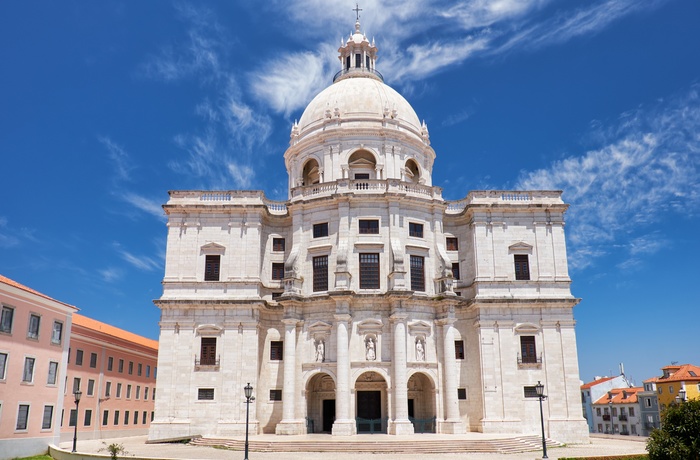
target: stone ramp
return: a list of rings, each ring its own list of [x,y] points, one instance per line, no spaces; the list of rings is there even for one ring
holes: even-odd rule
[[[504,454],[525,452],[541,450],[542,446],[540,436],[522,436],[507,438],[476,440],[472,439],[453,439],[379,440],[339,440],[329,436],[327,440],[249,440],[249,451],[254,452],[330,452],[373,453],[424,453],[428,454],[451,453],[491,453]],[[195,438],[189,443],[192,445],[222,448],[240,451],[244,450],[245,440],[236,439]],[[547,439],[547,447],[561,446],[560,443]]]

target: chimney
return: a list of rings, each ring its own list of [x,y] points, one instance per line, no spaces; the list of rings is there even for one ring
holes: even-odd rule
[[[624,368],[624,364],[622,363],[619,364],[620,370],[620,375],[625,375]]]

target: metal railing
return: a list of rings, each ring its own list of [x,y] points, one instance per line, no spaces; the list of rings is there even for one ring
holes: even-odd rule
[[[517,362],[519,365],[528,364],[541,364],[542,362],[542,353],[538,356],[532,356],[528,355],[523,357],[519,352],[517,355]]]
[[[336,73],[333,78],[333,83],[339,78],[346,75],[351,74],[370,74],[376,76],[383,82],[384,80],[383,75],[379,72],[373,69],[369,68],[359,67],[361,68],[353,67],[347,69],[343,69]]]
[[[356,429],[358,433],[368,433],[372,434],[377,433],[387,433],[387,426],[388,418],[368,419],[356,417]]]
[[[425,419],[420,419],[409,417],[409,419],[413,425],[415,433],[436,433],[436,417],[429,418]]]
[[[219,370],[220,366],[220,356],[215,359],[209,358],[200,358],[198,359],[195,355],[194,363],[194,367],[195,371],[204,370]]]

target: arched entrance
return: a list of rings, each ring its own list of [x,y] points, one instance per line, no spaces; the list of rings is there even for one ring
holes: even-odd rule
[[[332,377],[325,373],[320,373],[311,378],[307,385],[307,433],[331,433],[334,420],[335,420],[335,383]]]
[[[436,433],[436,404],[435,389],[431,379],[423,373],[418,372],[411,375],[408,381],[408,405],[409,419],[413,424],[415,433]]]
[[[355,383],[355,394],[356,406],[355,408],[357,433],[386,433],[388,422],[387,389],[387,384],[384,378],[378,372],[368,371],[360,375]]]
[[[302,177],[303,185],[311,185],[316,184],[320,182],[320,175],[319,164],[315,159],[311,159],[304,165]]]

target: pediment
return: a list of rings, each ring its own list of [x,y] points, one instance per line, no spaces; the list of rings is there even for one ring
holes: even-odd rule
[[[533,246],[529,244],[522,241],[519,241],[509,246],[509,251],[514,252],[531,252],[533,248]]]
[[[416,321],[408,324],[409,333],[412,335],[418,335],[429,336],[431,331],[431,325],[424,321]]]
[[[358,159],[353,161],[349,163],[349,166],[354,167],[374,167],[376,163],[364,158],[360,158]]]
[[[540,327],[533,323],[519,323],[515,328],[515,332],[519,334],[536,334],[540,332]]]
[[[328,323],[321,321],[316,321],[308,327],[308,331],[311,333],[324,332],[330,332],[332,325]]]
[[[214,242],[209,242],[202,246],[201,247],[200,249],[202,253],[211,254],[224,254],[226,248],[224,246]]]
[[[201,336],[220,336],[224,329],[221,327],[214,324],[204,324],[198,326],[195,331],[196,331],[196,335]]]
[[[366,319],[360,322],[357,327],[360,334],[364,334],[368,332],[373,332],[378,333],[382,331],[383,325],[382,321],[378,319],[370,318],[372,319]]]

